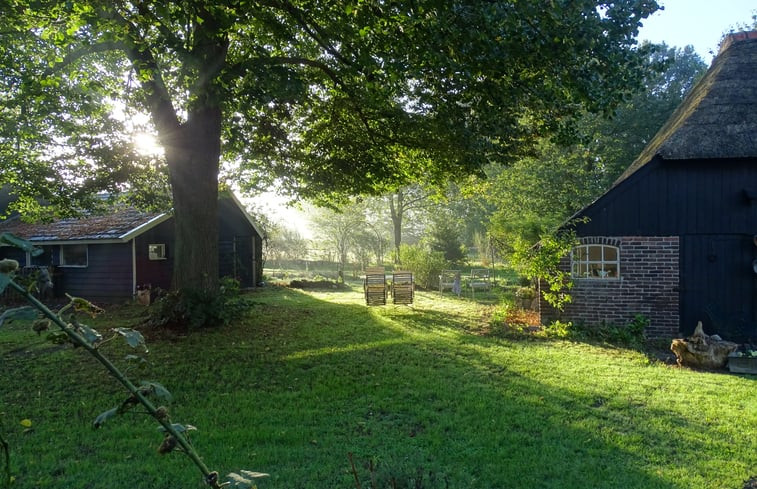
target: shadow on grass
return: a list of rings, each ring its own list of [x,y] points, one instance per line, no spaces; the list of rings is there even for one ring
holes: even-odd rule
[[[581,360],[582,350],[561,350],[547,343],[530,343],[487,338],[466,333],[480,312],[461,299],[446,303],[421,293],[415,306],[365,307],[360,292],[304,292],[283,288],[270,288],[253,293],[255,304],[244,322],[225,328],[201,331],[178,341],[152,344],[150,378],[163,382],[178,399],[172,418],[199,426],[196,444],[210,466],[222,470],[255,469],[273,474],[258,484],[261,489],[290,488],[356,487],[347,453],[353,453],[362,487],[395,488],[648,488],[709,487],[705,484],[674,483],[677,472],[696,464],[696,457],[709,457],[706,467],[724,488],[728,477],[713,459],[721,449],[731,463],[738,462],[711,430],[712,420],[685,417],[646,402],[644,395],[664,389],[664,380],[653,380],[637,394],[624,381],[624,366],[607,368],[603,358]],[[150,424],[114,422],[108,434],[84,432],[96,410],[99,382],[75,355],[54,359],[40,359],[33,372],[25,372],[24,384],[9,393],[4,411],[12,419],[33,418],[36,432],[12,437],[21,480],[48,481],[38,487],[103,487],[133,487],[136,471],[142,480],[158,481],[150,487],[190,487],[198,478],[179,458],[157,459],[134,432]],[[73,374],[70,387],[46,385],[51,367]],[[108,436],[129,438],[128,447],[106,441]],[[58,469],[85,460],[86,471]],[[3,373],[21,379],[21,366],[14,366]],[[29,404],[30,390],[37,398]]]
[[[260,376],[269,376],[263,388],[271,403],[294,414],[288,421],[294,430],[308,432],[279,455],[274,461],[282,482],[265,487],[349,487],[351,475],[343,473],[348,451],[373,468],[379,487],[390,487],[391,481],[405,481],[396,487],[498,487],[521,488],[607,487],[674,488],[678,486],[655,475],[646,444],[660,444],[668,435],[649,426],[642,416],[661,417],[661,425],[684,427],[688,422],[668,413],[645,411],[630,419],[626,409],[616,413],[611,407],[612,394],[557,387],[508,367],[490,351],[508,347],[488,339],[463,334],[469,318],[462,314],[438,312],[426,307],[381,309],[349,304],[332,305],[308,296],[282,298],[302,308],[292,314],[311,314],[309,325],[300,324],[288,333],[306,340],[265,346],[279,354],[258,364]],[[315,442],[328,455],[318,463],[322,480],[311,479],[313,469],[305,458]],[[358,471],[368,488],[370,467],[364,466]],[[268,445],[256,447],[260,454],[277,444],[273,436]],[[306,413],[299,417],[297,406],[303,406]],[[281,389],[284,385],[290,392],[282,397]],[[312,334],[319,326],[328,330]]]

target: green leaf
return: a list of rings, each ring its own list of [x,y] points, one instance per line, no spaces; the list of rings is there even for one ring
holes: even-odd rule
[[[79,332],[91,345],[95,345],[102,340],[102,335],[98,332],[92,328],[86,325],[78,324],[77,327]]]
[[[8,321],[17,320],[31,320],[36,318],[39,312],[34,308],[30,306],[24,306],[22,307],[8,309],[0,315],[0,326],[2,326],[4,322]]]
[[[172,397],[170,393],[165,387],[160,384],[155,382],[144,381],[140,383],[142,387],[147,389],[150,393],[154,394],[158,398],[167,401],[171,401]]]
[[[0,273],[9,275],[15,272],[19,267],[19,262],[15,260],[5,258],[7,259],[0,260]]]
[[[9,283],[10,283],[11,279],[9,275],[5,273],[0,273],[0,294],[2,294]]]
[[[226,475],[228,482],[228,487],[239,489],[249,489],[255,487],[255,483],[254,479],[259,478],[267,477],[270,475],[263,473],[241,470],[239,474],[233,472]]]
[[[5,243],[16,247],[28,252],[33,256],[38,256],[43,253],[43,250],[34,246],[31,242],[17,237],[11,233],[4,232],[0,234],[0,243]]]
[[[102,426],[106,421],[116,416],[119,412],[119,408],[113,408],[104,412],[97,416],[93,424],[94,428],[98,428]]]
[[[145,341],[143,336],[140,332],[130,328],[115,328],[114,331],[124,337],[128,345],[132,347],[132,348],[136,348],[141,345],[145,347]]]
[[[183,433],[191,431],[197,431],[197,428],[192,425],[185,425],[178,423],[172,423],[171,425],[173,429],[179,433]],[[159,425],[158,430],[164,432],[166,431],[165,427]]]
[[[240,470],[240,473],[244,476],[255,479],[256,478],[262,478],[269,477],[270,475],[266,473],[255,472],[251,471],[244,470]]]

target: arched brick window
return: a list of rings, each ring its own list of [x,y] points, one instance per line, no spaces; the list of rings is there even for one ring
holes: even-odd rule
[[[583,244],[573,248],[571,255],[571,273],[574,278],[613,279],[620,277],[620,269],[619,262],[620,252],[619,247],[605,244]]]

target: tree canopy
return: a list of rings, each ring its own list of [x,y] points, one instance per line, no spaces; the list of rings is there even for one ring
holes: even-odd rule
[[[645,82],[646,89],[620,105],[611,118],[587,114],[577,126],[578,141],[569,145],[560,145],[548,140],[541,140],[533,157],[524,158],[509,167],[491,167],[488,182],[480,182],[469,192],[486,201],[494,208],[490,230],[501,244],[511,248],[519,242],[527,248],[562,224],[572,215],[610,188],[614,181],[636,158],[677,107],[694,84],[706,72],[706,65],[690,46],[682,49],[660,46],[650,54],[649,64],[664,64],[665,68],[662,72],[651,71]]]
[[[634,45],[639,23],[659,7],[651,0],[482,2],[471,0],[326,1],[322,0],[189,0],[181,2],[56,0],[0,0],[0,149],[3,183],[10,183],[20,196],[51,196],[61,205],[66,197],[84,196],[99,188],[113,188],[139,174],[141,183],[159,181],[165,167],[171,188],[177,238],[174,273],[174,287],[214,288],[217,282],[216,203],[220,173],[246,189],[265,188],[275,182],[289,192],[312,200],[331,201],[347,194],[377,193],[418,180],[438,181],[480,171],[489,162],[509,163],[529,152],[538,136],[570,130],[572,121],[585,110],[603,112],[643,84],[645,52]],[[149,123],[165,150],[165,165],[136,155],[128,143],[136,114],[149,114]]]

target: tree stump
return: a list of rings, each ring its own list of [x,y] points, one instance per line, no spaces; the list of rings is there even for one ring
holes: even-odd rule
[[[716,369],[724,368],[727,363],[729,354],[738,348],[738,344],[729,341],[725,341],[716,335],[709,336],[704,333],[701,320],[699,321],[693,334],[689,338],[683,339],[673,339],[670,349],[676,356],[677,362],[679,366],[686,366],[695,368]]]

